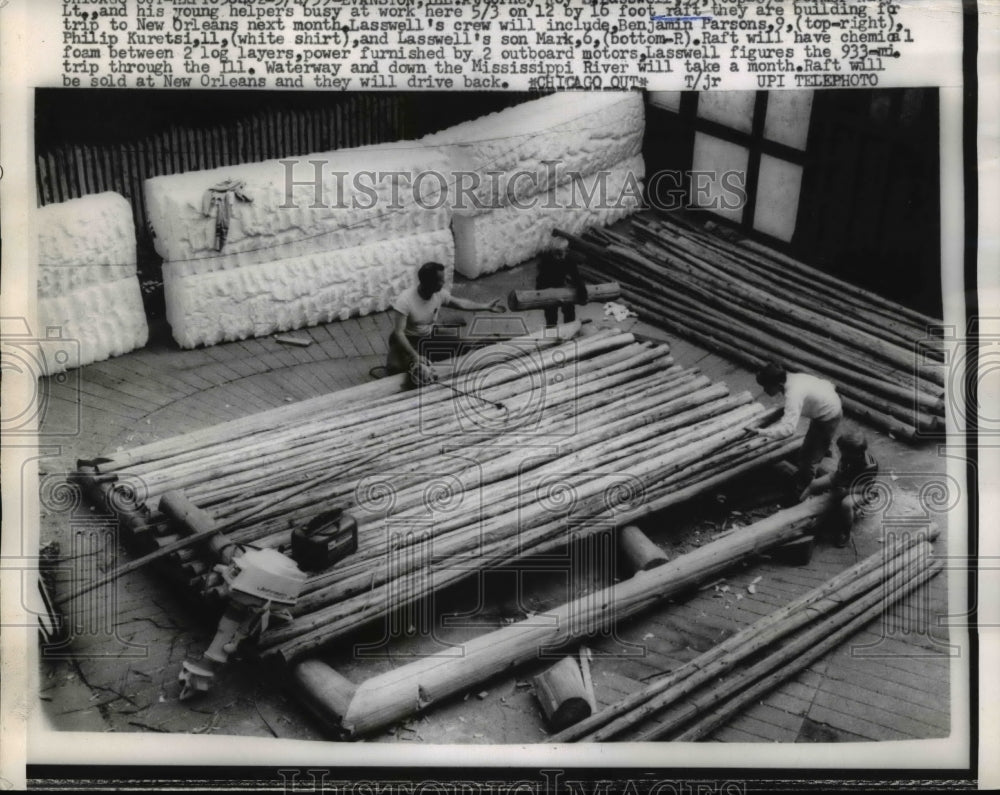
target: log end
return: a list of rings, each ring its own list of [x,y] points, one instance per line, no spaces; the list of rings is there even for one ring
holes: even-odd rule
[[[628,525],[622,529],[619,540],[622,551],[627,562],[634,572],[647,571],[662,565],[668,562],[668,556],[635,525]]]
[[[322,724],[329,729],[339,732],[343,730],[343,720],[358,687],[320,660],[309,659],[297,664],[292,671],[291,679],[292,689],[306,709],[319,719]]]
[[[549,726],[553,732],[559,732],[570,727],[587,718],[592,714],[591,706],[586,697],[576,696],[564,701],[548,719]]]
[[[566,657],[544,672],[535,677],[534,681],[536,693],[550,728],[554,732],[559,732],[590,716],[592,711],[580,668],[573,657]]]

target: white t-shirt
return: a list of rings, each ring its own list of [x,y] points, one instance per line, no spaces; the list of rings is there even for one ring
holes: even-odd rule
[[[760,429],[760,435],[772,438],[782,438],[793,435],[801,417],[825,421],[831,420],[842,415],[842,404],[833,384],[826,380],[806,373],[788,373],[786,377],[784,411],[780,420],[773,425]]]
[[[422,337],[430,335],[440,307],[452,298],[449,290],[443,289],[439,291],[426,300],[421,297],[416,286],[407,289],[398,295],[391,307],[407,318],[405,334],[412,337]]]

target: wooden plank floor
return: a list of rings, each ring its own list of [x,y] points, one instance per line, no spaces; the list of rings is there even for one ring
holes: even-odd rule
[[[46,381],[44,427],[59,450],[42,461],[47,473],[70,472],[76,460],[134,446],[364,382],[384,360],[390,320],[384,313],[292,332],[313,343],[308,347],[287,346],[267,337],[183,352],[161,337],[142,350],[75,371],[65,385]],[[945,576],[939,576],[899,608],[764,698],[712,735],[715,741],[794,742],[872,740],[943,737],[950,733],[950,662],[947,631],[931,625],[947,606]],[[595,693],[600,704],[609,704],[690,659],[880,548],[884,520],[894,514],[866,519],[846,549],[819,545],[808,567],[789,567],[761,557],[725,576],[726,592],[709,588],[664,605],[618,627],[612,636],[593,639]],[[206,643],[211,627],[176,635],[187,618],[174,604],[157,613],[149,605],[171,600],[164,585],[142,572],[127,579],[119,611],[121,640],[142,636],[149,645],[144,665],[117,671],[110,663],[84,659],[80,669],[92,685],[123,693],[122,680],[128,679],[132,700],[144,703],[142,725],[173,731],[185,730],[184,721],[152,696],[143,702],[145,677],[163,691],[184,654]],[[521,683],[528,675],[519,671],[516,678],[491,688],[498,701],[485,700],[475,706],[484,715],[496,706],[503,720],[481,721],[469,735],[470,716],[459,703],[424,718],[423,735],[440,741],[517,742],[544,739],[545,729],[535,703]],[[711,379],[760,396],[752,374],[691,344],[629,319],[622,327],[670,342],[677,363],[701,369]],[[645,531],[673,557],[723,530],[726,517],[702,517],[682,528],[674,515],[646,522]],[[871,430],[867,431],[885,471],[941,473],[944,465],[931,451],[906,448]],[[473,282],[458,284],[457,293],[482,301],[534,282],[532,267],[525,265]],[[922,518],[946,531],[945,516],[923,513],[916,496],[921,483],[900,483],[904,495],[893,507],[900,519]],[[557,587],[517,595],[537,613],[568,598]],[[68,521],[57,511],[45,511],[42,540],[67,539]],[[340,661],[362,679],[392,664],[384,660]],[[266,733],[251,714],[238,721],[239,706],[224,733]],[[584,307],[583,316],[598,324],[604,321],[600,305]],[[541,312],[524,313],[529,328],[541,326]],[[495,607],[493,595],[471,606],[480,611]],[[460,638],[475,631],[443,630],[442,638]],[[388,741],[406,739],[392,732],[377,739]],[[314,728],[297,731],[296,736],[316,736]],[[234,686],[247,684],[242,674],[234,674]],[[754,595],[745,587],[759,577]],[[148,716],[163,714],[160,724]],[[295,711],[285,700],[280,708]]]

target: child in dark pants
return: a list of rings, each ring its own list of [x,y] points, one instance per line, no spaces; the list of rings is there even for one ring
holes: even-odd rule
[[[558,287],[570,286],[577,290],[577,300],[584,304],[586,300],[586,286],[580,274],[575,260],[568,256],[564,249],[554,249],[545,252],[540,256],[535,288],[539,290]],[[561,308],[564,322],[569,323],[575,321],[575,307],[573,303],[565,303],[560,305],[544,307],[545,322],[547,327],[557,326],[559,310]]]
[[[803,492],[801,499],[831,490],[840,498],[829,518],[831,539],[836,547],[844,547],[848,542],[856,519],[872,496],[870,487],[878,471],[878,463],[868,449],[865,437],[859,433],[850,432],[842,435],[836,440],[841,456],[836,472],[816,478]]]

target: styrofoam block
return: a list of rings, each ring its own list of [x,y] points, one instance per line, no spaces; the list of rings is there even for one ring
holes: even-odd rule
[[[274,333],[385,310],[397,294],[413,283],[417,266],[430,259],[444,264],[451,279],[454,248],[450,230],[444,229],[343,249],[233,269],[191,274],[175,263],[165,263],[163,272],[168,321],[178,345],[189,348]]]
[[[205,272],[373,243],[379,240],[448,228],[450,215],[445,202],[434,202],[441,190],[438,180],[416,177],[423,172],[449,173],[450,167],[446,152],[436,148],[404,141],[152,178],[144,183],[148,220],[155,234],[154,243],[159,254],[167,261],[198,260],[189,264],[193,272]],[[203,198],[208,188],[227,179],[242,180],[249,203],[233,201],[226,241],[221,251],[215,249],[215,219],[203,214]],[[320,162],[321,184],[317,190],[315,161]]]
[[[95,280],[85,282],[110,281],[122,278],[121,267],[130,267],[134,270],[136,263],[136,242],[134,221],[131,206],[123,196],[114,192],[104,192],[41,207],[37,211],[37,224],[39,244],[39,266],[44,269],[83,267],[90,266],[112,267],[108,272],[94,271]],[[58,277],[49,281],[59,282]]]
[[[65,295],[40,298],[38,304],[39,323],[42,329],[56,329],[59,335],[58,342],[45,343],[45,347],[53,349],[46,352],[45,361],[48,375],[127,353],[146,344],[148,337],[148,329],[138,281],[135,276],[111,282],[93,284]]]
[[[641,197],[641,182],[645,174],[643,157],[638,155],[607,170],[605,180],[607,201],[600,207],[599,174],[592,174],[582,179],[582,186],[562,185],[547,195],[532,197],[533,206],[529,209],[506,207],[475,216],[456,216],[453,220],[456,271],[471,279],[523,261],[554,245],[552,230],[556,228],[576,234],[590,227],[608,225],[638,210]],[[588,202],[584,197],[594,195],[593,202]]]
[[[451,147],[454,167],[478,173],[482,179],[474,194],[486,209],[476,209],[469,200],[462,213],[473,214],[509,204],[511,197],[524,197],[545,191],[572,178],[572,174],[587,174],[610,167],[640,153],[644,131],[644,106],[639,92],[566,92],[547,96],[463,123],[420,139],[423,144]],[[494,179],[488,176],[489,171],[503,172],[503,176]]]
[[[39,266],[37,280],[39,298],[67,296],[74,292],[99,284],[115,282],[130,278],[137,281],[135,262],[129,265],[105,265]]]

